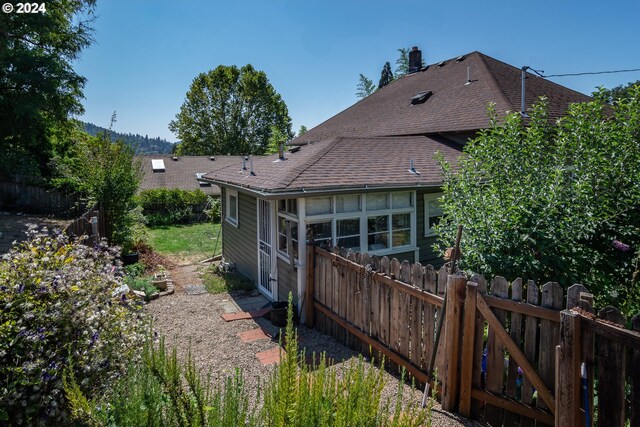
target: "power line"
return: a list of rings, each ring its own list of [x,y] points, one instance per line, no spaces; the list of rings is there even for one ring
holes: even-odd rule
[[[561,74],[543,75],[536,73],[542,77],[546,78],[551,77],[558,77],[573,76],[590,75],[605,74],[609,74],[629,72],[633,72],[640,71],[640,67],[635,69],[627,69],[619,70],[605,71],[593,72],[571,73]]]

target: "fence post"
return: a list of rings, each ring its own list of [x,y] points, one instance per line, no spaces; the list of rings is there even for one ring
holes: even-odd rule
[[[307,254],[306,271],[307,275],[306,280],[306,294],[305,298],[306,304],[305,322],[306,326],[313,329],[314,327],[314,303],[315,285],[314,281],[315,277],[315,245],[311,242],[307,242]]]
[[[460,389],[460,413],[467,418],[471,418],[471,393],[473,385],[473,380],[472,382],[475,341],[474,343],[475,333],[477,295],[478,283],[468,282],[466,286],[466,293],[464,307],[463,341],[462,350]]]
[[[444,319],[444,334],[445,346],[444,350],[445,368],[442,390],[442,407],[444,411],[455,412],[458,400],[458,393],[460,385],[460,372],[459,372],[461,340],[462,334],[462,318],[466,280],[464,276],[456,275],[449,275],[447,281],[447,307]]]
[[[581,340],[580,335],[580,318],[578,314],[568,310],[563,310],[560,314],[560,339],[559,352],[557,356],[556,377],[556,406],[555,421],[558,426],[578,427],[582,419],[580,409],[581,398],[580,363]]]

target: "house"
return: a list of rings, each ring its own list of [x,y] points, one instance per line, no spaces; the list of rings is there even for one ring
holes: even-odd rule
[[[240,171],[239,165],[210,172],[204,179],[221,187],[223,196],[223,256],[244,275],[254,280],[262,293],[273,300],[286,299],[289,291],[302,306],[306,276],[306,238],[312,238],[320,245],[345,247],[352,250],[434,264],[441,262],[431,248],[435,239],[433,227],[441,215],[438,200],[442,177],[434,154],[439,152],[446,160],[455,164],[466,142],[480,130],[491,126],[486,108],[492,102],[500,119],[509,111],[521,111],[526,118],[526,108],[543,96],[548,98],[551,121],[561,116],[570,103],[591,101],[589,97],[536,76],[480,53],[475,52],[421,68],[421,52],[415,48],[410,53],[410,74],[391,83],[290,142],[290,152],[254,159],[247,171]],[[522,108],[523,75],[525,100]]]
[[[243,157],[239,156],[181,156],[153,154],[136,157],[141,161],[143,175],[139,190],[155,189],[159,188],[191,190],[200,189],[206,194],[212,196],[220,196],[220,188],[208,182],[198,181],[206,173],[230,166],[242,161]]]

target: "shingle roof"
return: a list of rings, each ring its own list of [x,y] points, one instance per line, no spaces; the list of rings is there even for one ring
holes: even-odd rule
[[[461,146],[438,136],[407,136],[409,137],[362,138],[342,137],[302,146],[298,152],[286,154],[286,160],[280,162],[277,155],[253,158],[253,168],[255,175],[251,175],[249,170],[240,172],[240,165],[225,168],[207,174],[206,178],[221,184],[225,183],[258,191],[273,192],[319,191],[327,189],[335,189],[393,187],[437,186],[443,180],[434,155],[437,151],[441,152],[447,161],[455,164],[462,150]],[[411,159],[420,175],[410,173],[409,168]]]
[[[366,137],[371,136],[392,136],[474,131],[490,126],[486,108],[489,103],[495,103],[497,114],[502,115],[508,111],[521,111],[521,70],[517,68],[478,52],[472,52],[459,61],[455,59],[444,61],[444,65],[433,64],[423,71],[405,76],[391,83],[293,140],[292,145],[342,136]],[[527,108],[542,96],[548,96],[550,118],[555,119],[561,116],[570,103],[591,101],[590,97],[527,72],[525,101]],[[420,92],[431,91],[432,95],[423,103],[411,106],[411,98]],[[471,82],[467,85],[467,68]]]
[[[212,195],[220,195],[220,188],[214,185],[210,186],[201,186],[196,179],[196,174],[201,173],[205,174],[212,171],[234,165],[240,165],[243,157],[239,156],[214,156],[215,160],[211,161],[210,156],[177,156],[177,161],[173,159],[173,155],[147,155],[138,157],[142,163],[142,168],[144,173],[140,187],[141,190],[160,188],[193,190],[198,188],[207,194]],[[164,160],[165,172],[154,172],[152,168],[152,159]]]

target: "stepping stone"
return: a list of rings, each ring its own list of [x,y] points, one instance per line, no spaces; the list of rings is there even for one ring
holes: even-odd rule
[[[221,315],[222,319],[227,322],[235,320],[248,319],[253,319],[262,317],[271,311],[271,307],[267,307],[262,309],[254,311],[247,312],[225,313]]]
[[[247,343],[262,339],[270,339],[273,337],[268,334],[261,328],[257,328],[252,330],[240,333],[237,334],[243,342],[247,342]]]
[[[207,293],[207,291],[204,285],[185,285],[184,288],[187,294],[190,295],[198,295]]]
[[[267,365],[280,362],[280,351],[284,352],[284,350],[281,350],[280,347],[275,347],[271,349],[263,352],[256,353],[256,356],[263,365]]]

